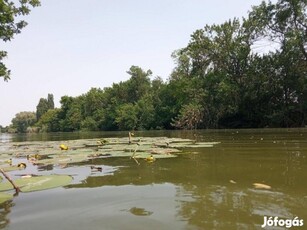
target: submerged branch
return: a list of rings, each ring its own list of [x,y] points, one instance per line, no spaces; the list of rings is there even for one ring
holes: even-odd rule
[[[132,155],[131,156],[132,160],[133,159],[139,166],[140,164],[135,157],[136,152],[138,148],[139,144],[137,144],[135,149]]]
[[[18,187],[8,175],[9,174],[6,174],[4,170],[1,168],[0,167],[0,171],[9,182],[11,183],[15,190],[17,195],[18,195],[19,192],[21,192],[20,188]]]

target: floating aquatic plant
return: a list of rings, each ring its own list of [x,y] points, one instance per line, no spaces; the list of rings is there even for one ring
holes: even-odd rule
[[[88,139],[63,141],[33,142],[11,143],[9,142],[2,146],[0,153],[0,167],[7,180],[1,183],[2,179],[0,176],[0,191],[6,191],[16,189],[16,193],[21,192],[31,192],[69,185],[72,181],[72,177],[68,175],[50,175],[36,176],[32,175],[12,180],[5,172],[12,172],[22,170],[28,170],[28,165],[36,166],[41,167],[55,166],[66,167],[71,164],[77,164],[99,158],[118,157],[126,157],[134,160],[139,166],[141,162],[153,163],[157,160],[176,157],[180,154],[189,153],[188,149],[193,148],[205,148],[212,147],[220,142],[195,142],[194,140],[178,138],[156,137],[135,137],[133,133],[129,133],[129,137],[121,138]],[[11,194],[0,193],[0,203],[13,198]],[[91,166],[91,172],[103,172],[102,166]],[[28,162],[21,162],[21,160],[26,161]]]
[[[13,197],[13,195],[9,193],[0,192],[0,203],[4,203],[4,202],[12,199]]]
[[[25,177],[14,180],[14,183],[19,187],[21,192],[30,192],[49,189],[64,186],[70,184],[72,180],[72,177],[68,175],[46,175],[42,176],[37,176]],[[0,191],[5,191],[14,189],[13,185],[9,182],[5,182],[0,184]]]
[[[129,137],[123,138],[86,139],[61,142],[54,141],[46,142],[28,142],[7,144],[7,148],[3,153],[6,158],[16,157],[20,158],[27,157],[28,161],[36,165],[51,165],[68,164],[84,162],[90,159],[104,157],[129,157],[146,159],[152,155],[155,159],[168,158],[172,158],[178,156],[178,154],[185,153],[184,149],[195,148],[205,148],[212,147],[220,142],[195,142],[194,140],[178,138],[156,137],[134,137],[130,132]],[[20,167],[5,165],[5,171],[11,171],[20,170]],[[0,161],[4,162],[6,160],[0,157]]]

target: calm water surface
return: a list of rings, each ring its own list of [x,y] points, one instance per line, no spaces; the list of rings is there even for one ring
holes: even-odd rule
[[[0,205],[0,229],[13,230],[55,230],[137,229],[261,229],[264,216],[276,216],[287,219],[293,218],[297,216],[305,221],[305,226],[296,229],[307,229],[307,129],[260,129],[256,130],[224,130],[214,131],[208,130],[193,132],[175,132],[165,131],[157,132],[138,132],[135,136],[161,136],[191,138],[203,141],[217,141],[222,142],[212,148],[191,149],[189,154],[181,155],[177,158],[161,159],[151,164],[143,163],[138,167],[130,158],[102,158],[75,165],[65,169],[53,167],[46,168],[40,173],[67,173],[74,176],[74,183],[62,188],[30,193],[22,193],[10,201]],[[11,135],[0,134],[0,143],[12,141],[59,140],[105,137],[126,136],[124,132],[98,132],[94,133]],[[103,166],[105,173],[92,173],[88,164]],[[255,189],[252,183],[263,183],[271,186],[270,190]]]

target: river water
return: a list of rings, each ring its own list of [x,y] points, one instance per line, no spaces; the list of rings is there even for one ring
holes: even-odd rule
[[[89,172],[88,163],[77,164],[67,168],[65,172],[75,176],[75,183],[61,188],[29,193],[22,193],[0,206],[0,229],[15,230],[58,230],[138,229],[260,229],[264,221],[264,216],[272,217],[276,216],[280,219],[292,219],[296,217],[304,221],[305,225],[300,228],[307,230],[307,129],[259,129],[255,130],[218,130],[137,132],[135,136],[161,136],[190,138],[202,141],[217,141],[221,143],[211,148],[192,149],[189,154],[180,155],[178,158],[160,159],[151,164],[136,165],[134,161],[126,158],[101,158],[94,160],[89,164],[102,165],[111,171],[102,175]],[[0,135],[0,142],[19,141],[31,141],[66,140],[70,139],[125,136],[126,132],[93,132],[91,133],[32,134],[24,135]],[[272,189],[258,189],[254,187],[254,182],[268,185]],[[62,169],[46,168],[51,173],[63,173]],[[269,229],[285,229],[284,227],[266,228]]]

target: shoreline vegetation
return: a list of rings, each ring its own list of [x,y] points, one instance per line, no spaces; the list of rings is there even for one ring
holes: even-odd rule
[[[247,128],[282,127],[305,127],[307,114],[307,14],[307,5],[305,1],[279,0],[275,3],[263,1],[260,5],[252,7],[246,18],[239,19],[235,18],[220,24],[207,25],[193,33],[187,46],[176,51],[171,54],[176,64],[167,81],[158,76],[154,76],[151,70],[145,70],[137,66],[132,66],[127,72],[130,76],[129,80],[115,83],[110,87],[102,88],[92,88],[86,93],[76,97],[62,96],[60,108],[55,108],[52,94],[40,99],[35,112],[19,112],[12,120],[12,124],[7,127],[0,127],[3,132],[67,132],[84,130],[89,131],[142,130],[169,129]]]

